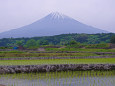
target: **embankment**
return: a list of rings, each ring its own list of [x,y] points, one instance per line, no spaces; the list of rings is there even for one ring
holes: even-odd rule
[[[56,65],[24,65],[10,66],[0,66],[0,74],[7,74],[11,73],[9,74],[18,73],[34,73],[45,72],[49,72],[64,71],[78,71],[93,70],[115,70],[115,64],[58,64]]]
[[[95,58],[115,58],[115,55],[106,55],[102,56],[92,56],[78,57],[11,57],[7,58],[9,57],[5,58],[7,57],[3,58],[5,57],[0,57],[0,60],[30,60],[43,59],[82,59]]]

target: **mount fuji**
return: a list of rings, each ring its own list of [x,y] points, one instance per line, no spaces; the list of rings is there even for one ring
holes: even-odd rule
[[[62,34],[75,33],[85,33],[89,34],[100,33],[108,33],[107,31],[96,28],[95,28],[91,26],[86,25],[74,19],[60,13],[56,12],[54,13],[52,13],[37,21],[29,25],[21,27],[22,28],[19,28],[8,31],[0,33],[0,38],[9,38],[14,37],[12,38],[28,37],[43,36],[50,36]]]

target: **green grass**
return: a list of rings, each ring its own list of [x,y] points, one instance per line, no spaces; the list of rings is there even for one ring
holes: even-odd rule
[[[45,52],[31,51],[0,51],[0,58],[11,57],[77,57],[92,56],[99,56],[93,53],[89,53],[92,52],[115,52],[115,49],[88,49],[74,48],[46,48],[46,51]],[[68,53],[64,52],[60,53],[56,53],[56,51],[81,51],[78,53]],[[49,52],[51,53],[48,53]]]
[[[115,49],[88,49],[76,48],[46,48],[46,51],[78,51],[91,52],[115,52]]]
[[[13,50],[11,51],[0,51],[0,55],[2,53],[24,53],[24,51]]]
[[[96,58],[94,59],[54,59],[50,60],[52,59],[48,60],[46,59],[38,60],[0,60],[0,65],[35,65],[50,64],[115,64],[115,58]]]
[[[78,57],[91,56],[99,56],[93,53],[30,53],[26,52],[24,53],[0,53],[0,58],[7,58],[11,57],[9,58],[16,57]]]

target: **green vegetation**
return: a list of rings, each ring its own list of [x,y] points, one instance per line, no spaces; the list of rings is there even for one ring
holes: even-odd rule
[[[75,51],[88,52],[115,52],[115,49],[88,49],[76,48],[46,48],[46,51],[53,51],[51,52],[56,51]]]
[[[12,58],[16,57],[14,58],[19,57],[80,57],[95,56],[101,56],[95,53],[96,52],[115,52],[115,49],[89,49],[75,48],[46,48],[46,51],[41,51],[43,52],[37,51],[17,51],[19,50],[15,51],[17,50],[11,51],[0,51],[0,58],[9,58],[9,57],[11,58],[14,57]],[[112,54],[104,54],[107,55],[114,55]]]
[[[42,45],[64,45],[68,46],[66,45],[71,45],[72,47],[72,44],[73,46],[72,41],[74,42],[78,42],[74,44],[74,45],[77,44],[76,48],[77,47],[80,47],[84,45],[91,44],[101,44],[110,43],[110,38],[112,43],[113,38],[111,39],[112,36],[115,35],[114,33],[103,33],[101,34],[65,34],[53,36],[38,37],[26,38],[6,38],[0,39],[0,46],[3,47],[10,48],[8,47],[18,46],[16,45],[21,46],[19,45],[23,46],[22,45],[27,48],[37,48]],[[97,48],[100,46],[96,46]],[[107,47],[106,45],[105,49]],[[103,44],[102,46],[104,47]],[[83,45],[80,45],[81,44]]]
[[[0,58],[6,58],[11,57],[9,58],[16,57],[78,57],[91,56],[99,56],[93,53],[35,53],[21,52],[17,53],[9,52],[3,52],[1,53],[0,51]]]
[[[110,42],[115,44],[115,35],[113,35],[110,40]]]
[[[24,51],[13,50],[11,51],[0,51],[0,55],[2,53],[8,54],[6,53],[24,53]]]
[[[87,86],[85,85],[92,86],[114,86],[115,84],[115,72],[114,70],[112,71],[73,71],[75,72],[71,71],[59,72],[55,72],[39,73],[34,73],[18,74],[6,74],[0,75],[0,81],[1,81],[0,83],[5,85],[8,86]]]
[[[115,64],[115,58],[84,58],[84,59],[81,57],[94,56],[115,55],[115,49],[110,49],[111,44],[109,43],[115,43],[115,34],[113,33],[103,33],[101,34],[65,34],[53,36],[40,37],[24,38],[6,38],[0,39],[0,58],[14,58],[23,57],[49,57],[80,57],[80,59],[55,59],[50,59],[30,60],[0,60],[0,66],[9,65],[35,65],[54,64]],[[28,78],[26,79],[23,75],[18,77],[18,79],[17,78],[17,74],[13,74],[15,75],[11,78],[11,75],[8,75],[7,79],[6,77],[5,79],[5,75],[0,75],[0,85],[2,81],[3,85],[5,80],[6,80],[10,77],[10,81],[13,81],[14,78],[14,82],[8,83],[7,86],[28,86],[26,81],[26,84],[21,83],[17,81],[16,80],[20,79],[24,80],[29,80],[28,83],[32,85],[31,86],[56,86],[77,86],[83,86],[89,83],[90,82],[89,86],[113,86],[115,83],[114,81],[115,77],[114,77],[111,75],[115,75],[112,71],[108,76],[107,75],[107,72],[100,73],[100,72],[97,73],[96,71],[84,72],[84,73],[80,71],[80,74],[77,70],[75,73],[71,72],[64,72],[61,75],[56,72],[54,75],[54,72],[49,74],[47,73],[45,73],[45,77],[48,76],[46,77],[48,78],[44,78],[43,74],[39,73],[42,75],[37,76],[37,74],[31,74],[31,73],[27,75]],[[109,79],[107,79],[101,80],[102,76],[100,79],[101,74],[105,77]],[[17,46],[20,49],[18,50],[12,50],[12,48],[16,49]],[[113,80],[107,81],[111,78],[108,77],[111,76]],[[66,78],[66,80],[64,79],[60,80],[62,77]],[[44,85],[43,81],[47,81],[45,83]],[[43,51],[38,50],[40,49],[43,49]],[[96,79],[98,75],[99,79]],[[8,82],[7,81],[4,83],[6,84]],[[34,78],[30,78],[33,76],[34,76]],[[105,52],[104,54],[102,53]],[[65,77],[64,74],[64,73],[65,73]],[[77,83],[75,82],[78,81]],[[74,84],[73,82],[74,80]]]
[[[3,60],[1,61],[0,59],[0,65],[34,65],[49,64],[115,64],[115,58],[96,58],[94,59],[51,59],[47,60],[49,59],[34,60]]]
[[[111,46],[108,44],[88,44],[90,45],[86,45],[85,48],[98,48],[102,49],[109,48]]]
[[[25,46],[29,48],[37,47],[36,46],[36,41],[33,39],[31,39],[27,41]]]

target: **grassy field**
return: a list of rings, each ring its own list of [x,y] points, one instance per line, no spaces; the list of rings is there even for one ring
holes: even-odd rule
[[[44,52],[32,51],[0,51],[0,58],[16,57],[79,57],[94,56],[100,56],[92,52],[114,52],[115,50],[115,49],[77,49],[76,47],[75,51],[80,51],[82,52],[74,53],[62,52],[58,53],[60,52],[57,53],[56,51],[74,51],[74,48],[72,48],[68,50],[68,48],[58,49],[52,48],[51,51],[52,49],[51,53],[50,50]],[[112,54],[107,54],[110,55]],[[105,55],[107,55],[106,53]]]
[[[46,59],[38,60],[0,60],[0,65],[35,65],[50,64],[115,64],[115,58],[96,58],[94,59],[56,59],[44,60]]]
[[[0,53],[0,58],[3,58],[12,57],[10,58],[15,57],[78,57],[91,56],[99,56],[97,54],[91,53],[30,53],[26,52],[24,53]]]
[[[46,48],[46,51],[79,51],[92,52],[115,52],[115,49],[88,49],[76,48]]]
[[[46,49],[45,53],[42,52],[38,53],[34,51],[31,52],[29,51],[24,52],[26,51],[0,51],[0,58],[9,58],[16,57],[14,58],[21,57],[79,57],[94,56],[99,56],[99,55],[92,53],[87,53],[90,52],[115,52],[115,49],[85,49],[69,48],[71,49],[67,48],[58,49],[52,48],[51,50],[54,52],[50,53],[47,53],[47,51],[51,51],[50,50],[51,49],[49,48]],[[97,58],[93,59],[89,58],[90,59],[51,59],[47,60],[49,59],[35,60],[0,60],[0,65],[33,65],[48,64],[108,64],[106,63],[111,64],[115,64],[115,58]],[[57,53],[55,51],[84,51],[86,52],[72,53]],[[49,50],[48,50],[47,49],[49,49]]]

